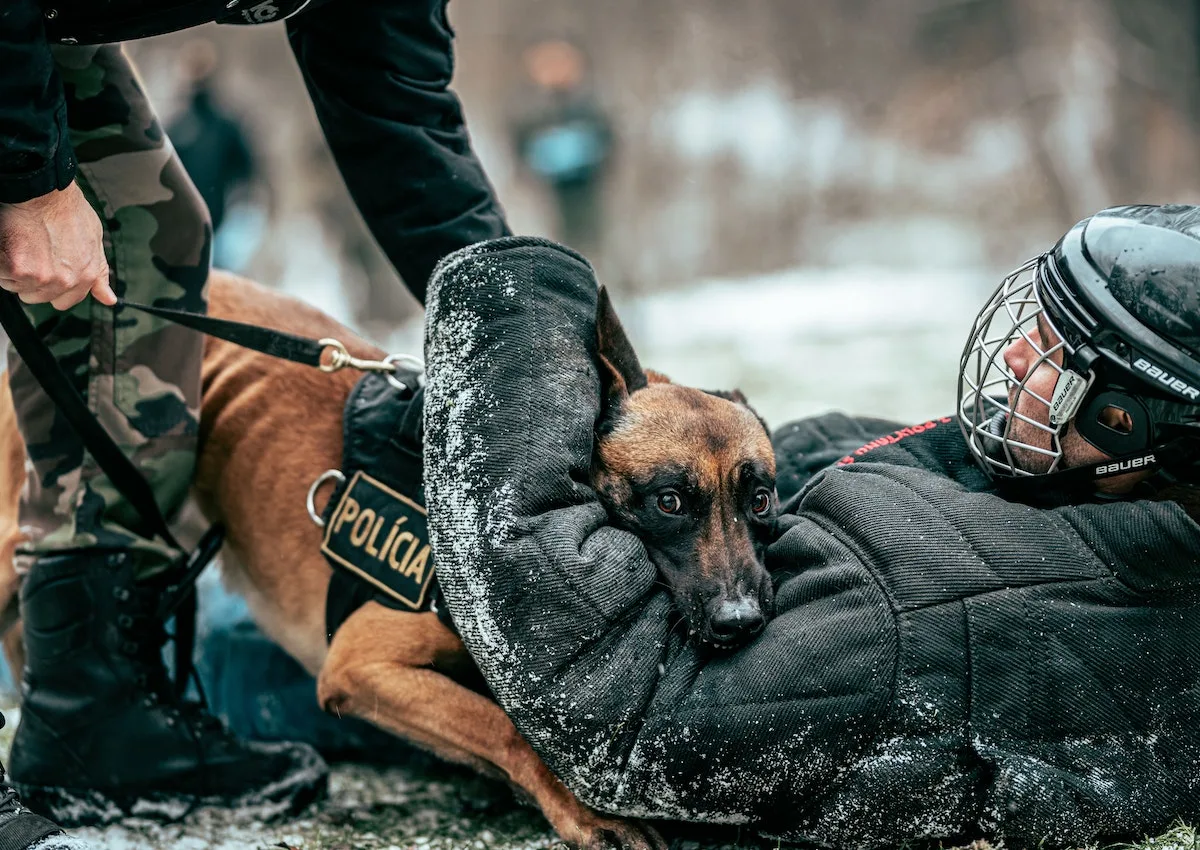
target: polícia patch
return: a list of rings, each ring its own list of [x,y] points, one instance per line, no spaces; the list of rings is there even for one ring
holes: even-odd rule
[[[327,523],[321,550],[334,567],[348,570],[411,609],[418,610],[424,607],[433,574],[427,526],[427,513],[424,507],[359,470],[355,473]]]

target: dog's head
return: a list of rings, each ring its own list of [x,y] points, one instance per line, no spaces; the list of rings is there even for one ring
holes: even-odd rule
[[[775,459],[767,428],[739,392],[715,393],[672,384],[663,375],[643,370],[614,312],[606,291],[601,289],[597,319],[598,356],[604,400],[603,414],[597,424],[591,474],[593,483],[615,524],[638,536],[674,597],[675,605],[700,643],[721,648],[737,647],[759,632],[773,611],[773,587],[762,560],[776,514]]]

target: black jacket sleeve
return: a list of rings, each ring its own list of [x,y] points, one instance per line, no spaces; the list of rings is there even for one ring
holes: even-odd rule
[[[777,459],[777,490],[785,512],[789,512],[805,485],[821,470],[878,437],[893,432],[902,427],[899,423],[876,418],[853,416],[835,412],[787,423],[775,430],[771,436]]]
[[[66,109],[62,88],[45,38],[41,11],[36,0],[5,0],[0,6],[0,203],[23,202],[67,186],[74,178],[75,160],[67,132]]]
[[[470,143],[458,99],[448,88],[453,71],[452,34],[445,16],[445,0],[348,0],[326,4],[289,22],[289,38],[326,137],[348,187],[367,224],[410,290],[423,302],[429,274],[444,255],[475,242],[509,233],[503,213]]]

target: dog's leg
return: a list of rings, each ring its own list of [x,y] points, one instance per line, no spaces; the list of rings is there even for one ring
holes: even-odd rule
[[[598,814],[582,804],[543,763],[496,703],[456,682],[448,676],[469,661],[461,642],[431,614],[412,614],[392,611],[370,602],[340,626],[318,678],[318,697],[324,709],[332,713],[357,716],[425,747],[444,758],[469,765],[487,774],[499,774],[531,795],[563,840],[582,848],[622,847],[631,850],[665,850],[666,844],[653,828],[631,821]]]
[[[18,428],[14,404],[10,391],[8,371],[0,372],[0,637],[14,680],[19,681],[25,658],[22,632],[18,625],[20,620],[19,603],[20,580],[15,568],[15,553],[18,546],[28,538],[19,526],[19,504],[26,477],[25,466],[26,452],[24,443]]]

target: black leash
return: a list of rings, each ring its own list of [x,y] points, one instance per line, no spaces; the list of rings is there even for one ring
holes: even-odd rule
[[[17,351],[34,376],[80,436],[90,453],[118,490],[134,507],[152,531],[173,548],[183,551],[161,514],[147,481],[100,424],[33,326],[16,294],[0,290],[0,321]],[[322,354],[329,344],[291,334],[235,321],[219,319],[186,311],[140,304],[119,299],[116,307],[130,307],[265,354],[320,368]]]
[[[231,320],[221,319],[182,310],[152,306],[119,299],[115,309],[124,307],[131,308],[166,319],[180,325],[268,355],[315,367],[320,368],[322,355],[329,343]]]
[[[80,437],[89,452],[119,492],[130,502],[152,533],[182,553],[173,570],[177,577],[161,596],[158,612],[161,621],[175,617],[174,651],[176,670],[175,688],[178,696],[182,696],[194,671],[192,660],[196,620],[195,580],[220,549],[226,532],[220,523],[210,527],[190,554],[177,542],[160,510],[147,481],[98,421],[34,327],[16,295],[0,289],[0,322],[27,367]],[[118,299],[114,312],[114,321],[121,308],[132,308],[255,351],[330,372],[348,366],[369,370],[395,372],[393,361],[362,361],[350,356],[343,344],[333,339],[315,340],[250,324]],[[330,349],[329,363],[321,362],[326,349]]]
[[[192,660],[196,622],[195,580],[220,549],[224,536],[224,527],[218,523],[208,529],[194,550],[188,553],[173,535],[158,506],[148,482],[101,425],[32,324],[16,294],[0,290],[0,321],[18,354],[55,405],[79,435],[86,448],[122,496],[132,505],[150,531],[183,555],[176,563],[174,580],[161,597],[158,612],[161,621],[175,617],[174,651],[176,675],[174,684],[178,696],[182,696],[194,671]],[[319,341],[243,323],[177,310],[119,300],[117,306],[137,309],[190,328],[269,355],[322,369],[321,358],[331,341]]]
[[[346,367],[362,370],[389,373],[389,380],[398,390],[415,392],[420,383],[410,385],[401,378],[391,377],[403,375],[416,362],[424,369],[419,360],[405,356],[390,356],[381,361],[359,359],[351,355],[343,343],[333,338],[313,339],[282,331],[227,319],[221,319],[177,309],[159,307],[118,299],[116,308],[132,308],[251,350],[329,372],[334,372]]]

